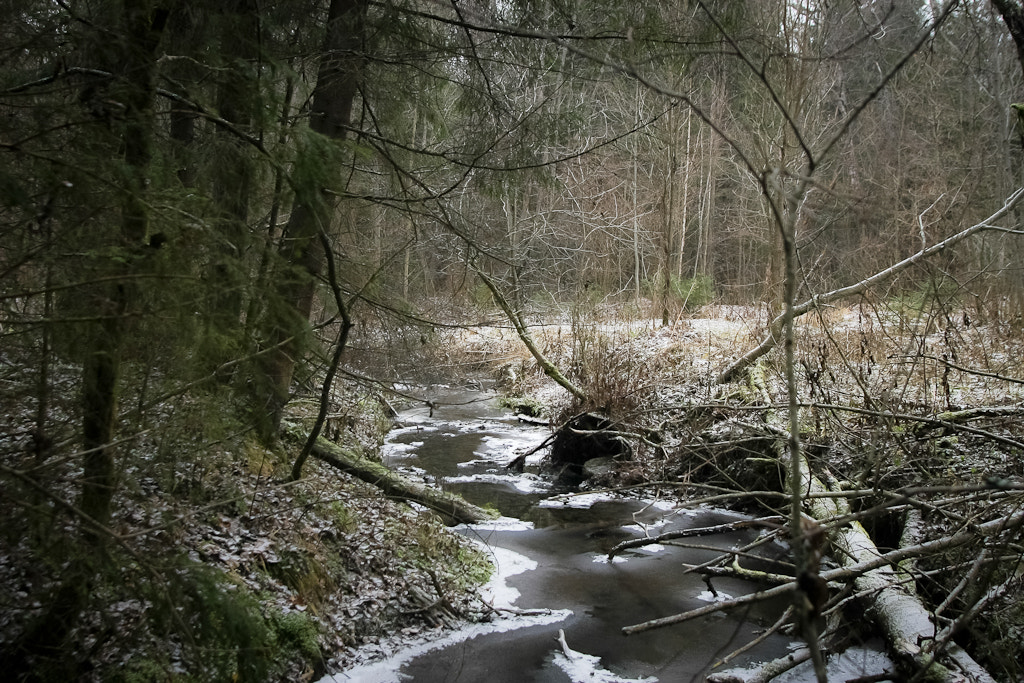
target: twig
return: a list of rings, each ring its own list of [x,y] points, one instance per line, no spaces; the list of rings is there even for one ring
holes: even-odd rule
[[[692,537],[726,533],[743,529],[756,528],[779,528],[782,517],[777,517],[751,520],[743,520],[706,527],[685,529],[667,532],[656,536],[624,541],[613,547],[608,554],[609,560],[625,550],[663,542],[668,540]]]
[[[996,228],[992,223],[999,220],[1009,213],[1024,195],[1024,187],[1013,192],[1005,201],[1003,206],[987,218],[927,248],[921,250],[909,257],[852,285],[814,296],[792,308],[792,315],[798,317],[819,306],[862,293],[871,286],[887,280],[913,265],[938,253],[981,231]],[[783,313],[772,320],[768,327],[768,333],[758,346],[751,350],[729,365],[718,377],[719,383],[731,382],[747,367],[773,349],[781,338],[786,315]]]
[[[811,659],[811,651],[807,648],[803,648],[785,656],[760,665],[752,671],[737,670],[709,675],[706,680],[710,683],[766,683],[804,662]]]
[[[725,665],[737,657],[749,650],[755,647],[782,628],[788,621],[793,613],[793,607],[788,605],[786,609],[776,622],[756,638],[731,652],[713,665],[712,668],[717,668]]]

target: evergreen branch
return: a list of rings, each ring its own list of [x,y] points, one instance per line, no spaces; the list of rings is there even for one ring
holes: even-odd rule
[[[229,132],[257,150],[273,162],[273,157],[260,139],[243,131],[235,124],[222,117],[197,101],[164,88],[156,87],[153,91],[162,97],[184,106],[191,111],[221,128]],[[14,86],[0,93],[0,95],[20,94],[55,82],[66,77],[82,75],[109,80],[113,80],[117,77],[113,73],[104,70],[85,67],[67,67],[48,76]]]

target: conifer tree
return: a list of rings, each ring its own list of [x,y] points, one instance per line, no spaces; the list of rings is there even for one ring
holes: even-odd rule
[[[350,124],[364,58],[362,29],[367,6],[365,0],[331,0],[322,53],[309,111],[309,133],[303,136],[299,144],[295,184],[296,194],[284,233],[275,286],[281,301],[280,308],[269,315],[271,352],[266,370],[270,384],[271,423],[276,426],[280,422],[282,410],[289,398],[294,368],[302,353],[304,330],[308,323],[324,261],[320,234],[330,235],[341,178],[338,143],[345,140]]]

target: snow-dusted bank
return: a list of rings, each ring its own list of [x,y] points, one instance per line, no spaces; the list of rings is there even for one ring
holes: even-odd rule
[[[537,563],[523,555],[501,547],[488,547],[495,569],[491,579],[481,590],[481,597],[495,608],[501,616],[485,623],[473,623],[439,637],[420,637],[411,642],[407,639],[395,640],[390,644],[394,651],[386,658],[368,662],[338,673],[321,678],[319,683],[397,683],[408,679],[401,674],[401,667],[413,659],[435,650],[457,644],[482,635],[507,632],[517,629],[560,622],[572,615],[571,610],[552,610],[545,613],[516,614],[515,602],[519,597],[519,591],[508,585],[507,579],[512,576],[536,569]],[[480,526],[479,531],[498,528],[507,529],[525,529],[529,526],[517,520],[502,518],[494,523]]]

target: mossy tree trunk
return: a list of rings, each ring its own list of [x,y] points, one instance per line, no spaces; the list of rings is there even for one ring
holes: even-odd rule
[[[386,496],[390,498],[414,502],[424,506],[441,516],[445,523],[449,525],[481,523],[495,519],[499,514],[495,511],[481,508],[468,502],[455,494],[410,481],[390,470],[384,465],[347,450],[322,438],[317,438],[311,449],[311,453],[314,457],[343,472],[375,486]]]
[[[219,237],[219,252],[214,257],[210,273],[211,292],[208,345],[209,360],[215,369],[234,357],[234,345],[241,333],[241,319],[249,271],[245,262],[251,241],[249,220],[250,202],[255,176],[255,167],[248,145],[236,132],[249,133],[259,106],[258,51],[260,28],[259,8],[255,0],[232,0],[224,3],[219,12],[220,59],[223,65],[217,86],[217,109],[220,117],[234,126],[234,131],[220,127],[215,130],[214,147],[217,155],[211,191],[217,214],[217,230]]]
[[[167,11],[154,11],[147,0],[124,0],[121,35],[124,40],[120,63],[113,88],[124,108],[124,123],[120,141],[123,152],[124,186],[121,190],[120,228],[115,241],[114,257],[109,264],[114,280],[96,296],[96,328],[90,338],[83,369],[83,411],[82,436],[85,455],[81,510],[94,522],[85,526],[86,534],[95,544],[103,540],[96,527],[108,524],[111,513],[111,502],[116,486],[113,442],[117,416],[118,380],[127,314],[133,305],[135,285],[132,278],[145,267],[149,220],[147,203],[144,198],[152,152],[154,81],[157,48],[167,17]]]

